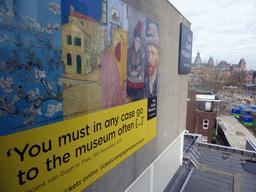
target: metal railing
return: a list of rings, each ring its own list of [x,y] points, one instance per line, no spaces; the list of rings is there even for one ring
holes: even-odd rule
[[[245,150],[241,149],[235,148],[224,146],[213,144],[206,143],[200,142],[198,142],[198,146],[204,147],[217,150],[224,151],[226,152],[233,153],[249,157],[254,157],[255,159],[256,155],[256,151]]]
[[[194,145],[189,145],[186,149],[185,151],[184,149],[183,157],[190,160],[193,165],[197,168],[200,163],[199,164],[199,159],[201,154],[196,148]]]

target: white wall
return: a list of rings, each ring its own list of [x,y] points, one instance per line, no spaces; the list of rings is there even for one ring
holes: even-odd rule
[[[162,154],[158,156],[156,160],[133,182],[125,191],[126,192],[159,192],[164,190],[171,179],[181,165],[182,165],[183,151],[184,133],[181,133],[176,139],[176,140],[171,143]]]

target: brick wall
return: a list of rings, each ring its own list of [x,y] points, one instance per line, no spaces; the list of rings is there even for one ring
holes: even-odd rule
[[[188,97],[189,101],[187,103],[187,111],[186,126],[186,130],[188,130],[190,134],[191,133],[195,133],[195,129],[196,115],[196,90],[189,90],[188,93]]]
[[[215,116],[214,112],[209,112],[197,111],[197,114],[196,115],[198,116],[197,125],[197,133],[199,134],[203,134],[201,135],[206,136],[208,137],[208,141],[206,142],[210,143],[212,142],[213,136],[212,131],[213,133],[214,122]],[[203,122],[205,119],[210,121],[209,122],[208,129],[204,129],[203,126]]]
[[[213,130],[215,119],[215,112],[208,112],[200,111],[196,109],[196,90],[189,90],[188,93],[188,98],[191,100],[187,102],[187,113],[186,128],[189,132],[190,133],[194,133],[201,134],[208,137],[208,143],[211,143],[213,138],[212,132]],[[206,120],[204,119],[209,120],[209,124],[208,129],[203,129],[203,120]],[[214,103],[212,103],[212,111],[214,111]]]

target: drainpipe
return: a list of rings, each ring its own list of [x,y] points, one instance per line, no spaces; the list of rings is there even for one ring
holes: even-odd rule
[[[218,134],[218,130],[219,118],[219,107],[218,105],[217,115],[217,119],[216,132],[216,136]]]
[[[196,116],[196,123],[195,130],[195,134],[197,134],[197,126],[198,120],[198,116]]]

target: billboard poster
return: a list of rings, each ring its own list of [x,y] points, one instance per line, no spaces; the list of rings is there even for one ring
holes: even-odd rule
[[[159,41],[159,25],[155,22],[132,7],[119,0],[42,0],[38,1],[30,0],[3,0],[0,4],[0,142],[0,191],[81,191],[155,137],[156,133],[157,99],[157,72]]]

